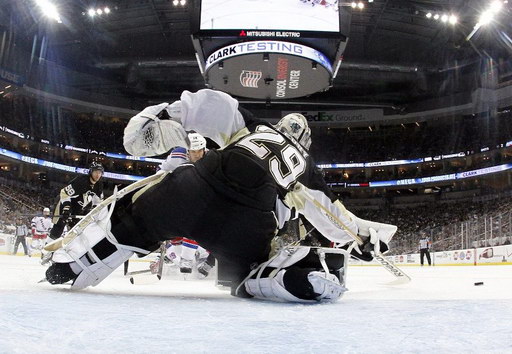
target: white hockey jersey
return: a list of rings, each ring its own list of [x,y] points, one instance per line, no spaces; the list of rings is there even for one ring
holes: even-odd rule
[[[50,217],[39,216],[35,216],[31,221],[32,234],[43,235],[48,234],[48,233],[53,226],[53,224]]]

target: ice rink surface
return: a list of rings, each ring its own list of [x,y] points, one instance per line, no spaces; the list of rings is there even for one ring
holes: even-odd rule
[[[512,353],[512,266],[408,267],[403,268],[414,280],[409,284],[397,286],[385,285],[394,278],[381,267],[348,267],[348,291],[339,302],[309,305],[269,302],[231,297],[227,291],[216,288],[212,279],[198,280],[192,274],[186,281],[172,270],[159,282],[148,285],[132,285],[119,269],[97,287],[79,291],[69,291],[66,286],[52,286],[47,283],[36,284],[44,275],[44,268],[36,258],[0,255],[0,353],[455,353]],[[484,282],[483,286],[475,286],[474,282]],[[139,267],[147,267],[147,263],[139,263]]]

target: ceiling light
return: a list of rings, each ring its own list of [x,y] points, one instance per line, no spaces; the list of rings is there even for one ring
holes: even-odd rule
[[[100,15],[103,13],[103,10],[101,9],[97,9],[96,12],[99,16]]]
[[[440,16],[438,15],[440,14],[436,14],[433,16],[434,20],[438,20]]]
[[[356,8],[357,6],[358,5],[354,2],[352,2],[351,5],[352,8]]]
[[[94,9],[93,10],[92,8],[88,10],[88,14],[90,17],[94,17],[96,13]]]
[[[448,20],[448,15],[444,14],[441,16],[441,21],[443,22],[447,22]]]
[[[374,0],[368,0],[369,3],[373,3]]]
[[[54,4],[51,3],[47,0],[36,0],[36,2],[39,6],[44,15],[60,23],[62,22],[58,13],[57,8]]]
[[[432,13],[430,12],[429,11],[426,15],[426,17],[430,19],[432,17]]]
[[[186,0],[180,0],[180,5],[184,6],[186,4]]]
[[[357,6],[358,6],[359,9],[363,9],[364,7],[364,3],[360,2],[359,2]]]
[[[176,6],[180,3],[179,2],[178,0],[173,0],[173,5]]]
[[[490,11],[485,11],[480,15],[479,22],[480,25],[485,25],[491,22],[492,21],[494,16],[492,12]]]
[[[453,25],[454,23],[455,25],[458,21],[457,17],[454,15],[450,15],[449,19],[449,23]]]
[[[490,7],[490,11],[497,13],[502,7],[503,3],[500,1],[495,1],[491,3]]]
[[[109,7],[105,7],[104,10],[105,14],[109,14],[111,10],[110,9]]]

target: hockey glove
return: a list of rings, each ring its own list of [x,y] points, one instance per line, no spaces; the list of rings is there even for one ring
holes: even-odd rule
[[[62,212],[63,213],[61,213],[64,218],[69,218],[71,214],[71,209],[70,205],[67,205],[63,207]]]
[[[187,135],[180,121],[181,115],[181,102],[177,101],[172,104],[164,103],[157,105],[147,107],[137,115],[131,118],[124,131],[124,136],[123,143],[127,152],[135,156],[156,156],[164,153],[176,146],[186,146]]]
[[[378,238],[377,233],[373,228],[369,228],[370,236],[368,237],[363,237],[363,244],[358,246],[355,242],[346,245],[342,248],[350,252],[350,255],[360,260],[367,262],[372,262],[375,253],[385,253],[389,250],[389,246],[384,242]]]

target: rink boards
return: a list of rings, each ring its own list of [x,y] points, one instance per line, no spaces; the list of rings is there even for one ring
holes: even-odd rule
[[[495,246],[476,248],[455,250],[445,251],[431,252],[431,259],[434,266],[453,266],[476,265],[512,265],[512,245],[503,245],[501,246]],[[389,260],[400,266],[420,266],[420,253],[403,255],[397,255],[386,257]],[[369,263],[350,259],[349,264],[354,265],[379,265],[375,262]],[[425,265],[429,265],[425,256],[424,261]]]
[[[457,250],[433,252],[431,254],[431,258],[434,265],[439,266],[443,265],[447,266],[466,265],[512,265],[512,245],[503,245],[501,246],[496,246]],[[416,266],[420,265],[420,253],[414,253],[416,254],[398,255],[385,257],[400,266]],[[12,254],[15,238],[13,235],[0,233],[0,254]],[[349,262],[352,265],[379,265],[375,262],[369,263],[351,259]],[[18,248],[18,255],[23,255],[23,249],[21,245]],[[29,236],[26,240],[28,245],[32,241]],[[425,264],[428,264],[425,258]]]

